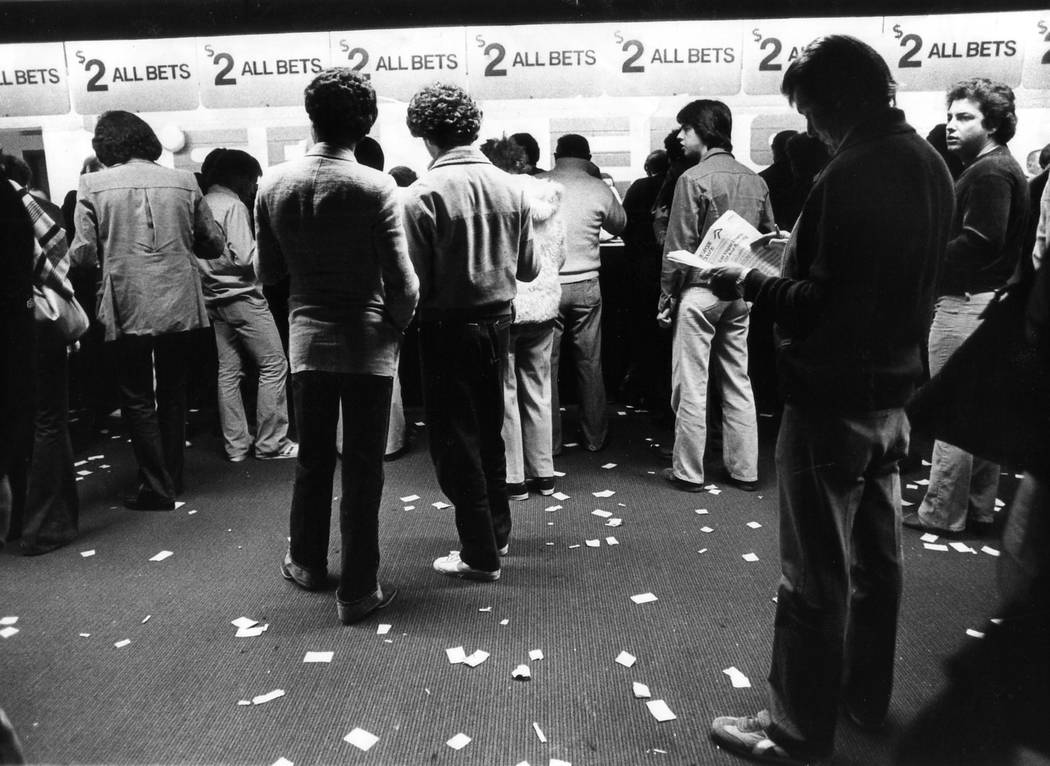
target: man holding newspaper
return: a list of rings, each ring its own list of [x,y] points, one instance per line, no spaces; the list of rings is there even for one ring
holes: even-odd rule
[[[704,458],[707,429],[707,397],[709,365],[716,364],[722,409],[723,458],[727,482],[750,492],[758,486],[758,436],[754,397],[748,372],[747,342],[749,310],[740,296],[721,301],[706,286],[698,267],[705,265],[704,257],[721,261],[742,249],[732,245],[744,241],[743,252],[750,252],[746,244],[763,233],[776,230],[765,180],[735,160],[731,152],[732,113],[721,101],[698,100],[688,104],[677,114],[680,141],[687,156],[699,157],[699,163],[682,174],[676,185],[665,242],[658,321],[665,326],[674,325],[672,368],[672,404],[676,417],[672,468],[663,472],[668,481],[683,491],[701,491],[704,485]],[[779,273],[779,264],[766,272]]]

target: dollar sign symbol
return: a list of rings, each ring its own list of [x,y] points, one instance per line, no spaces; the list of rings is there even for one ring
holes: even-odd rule
[[[895,24],[893,28],[895,35],[895,39],[900,39],[903,34],[900,24]]]
[[[762,36],[758,28],[754,28],[752,32],[753,37],[756,42],[761,42]]]
[[[622,44],[624,39],[620,31],[616,31],[614,34],[614,38],[617,44]]]
[[[82,50],[77,50],[75,55],[78,62],[82,64],[82,65],[86,63],[86,58]]]
[[[214,50],[210,44],[204,46],[204,49],[208,58],[214,58]]]
[[[478,46],[479,47],[484,48],[486,44],[486,43],[482,35],[478,34],[475,39],[476,39]]]
[[[1048,30],[1047,24],[1042,20],[1037,23],[1038,30],[1041,35],[1045,35]]]

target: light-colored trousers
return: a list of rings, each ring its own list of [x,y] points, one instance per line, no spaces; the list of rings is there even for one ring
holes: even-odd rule
[[[502,432],[505,445],[507,484],[520,484],[528,478],[548,478],[553,476],[551,391],[551,353],[554,335],[554,320],[537,324],[511,325],[508,355],[508,363],[504,378],[504,392],[505,402]]]
[[[747,342],[749,311],[744,300],[721,301],[705,287],[686,287],[681,295],[675,323],[672,356],[672,406],[676,415],[673,472],[677,478],[694,483],[704,483],[703,463],[707,436],[708,383],[710,364],[718,365],[719,374],[717,381],[722,393],[723,457],[725,468],[732,477],[744,481],[755,481],[758,477],[758,436],[756,411],[753,392],[748,373],[748,355]]]
[[[288,426],[287,387],[288,364],[274,320],[265,300],[254,296],[244,296],[226,303],[209,306],[209,312],[214,328],[218,361],[218,406],[226,453],[230,458],[246,455],[252,444],[241,393],[241,382],[244,376],[243,357],[251,359],[258,372],[255,449],[257,455],[278,453],[286,445]]]
[[[993,518],[999,475],[999,465],[977,457],[951,444],[939,440],[934,443],[928,489],[917,514],[926,525],[945,530],[959,531],[965,528],[968,515],[977,522],[990,522]],[[949,358],[980,324],[980,315],[992,300],[993,292],[967,296],[943,296],[938,300],[929,336],[929,358],[931,375],[937,374]]]

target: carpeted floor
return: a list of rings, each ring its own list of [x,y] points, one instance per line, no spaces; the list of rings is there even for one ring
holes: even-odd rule
[[[82,535],[73,545],[44,556],[23,559],[9,548],[0,554],[0,616],[17,616],[18,633],[0,641],[0,697],[33,763],[272,764],[282,757],[298,764],[545,764],[729,764],[737,761],[708,742],[707,726],[714,715],[751,713],[763,706],[779,568],[771,432],[763,435],[762,489],[752,495],[726,486],[720,493],[682,494],[656,475],[664,465],[645,438],[659,438],[646,415],[624,410],[613,418],[613,444],[597,455],[570,448],[557,461],[564,500],[536,497],[512,504],[515,526],[501,581],[488,585],[443,578],[431,570],[431,560],[457,546],[451,510],[431,506],[442,501],[421,433],[409,455],[388,465],[381,523],[382,581],[400,591],[390,608],[356,626],[342,627],[336,617],[333,591],[306,594],[279,577],[294,466],[292,461],[225,463],[216,437],[198,435],[187,453],[187,503],[173,513],[133,513],[116,504],[135,473],[129,447],[120,437],[99,436],[81,452]],[[882,735],[866,735],[842,721],[835,764],[889,764],[894,737],[942,684],[941,662],[994,614],[994,556],[925,550],[916,533],[905,532],[906,582],[890,728]],[[632,692],[632,682],[643,682],[678,718],[661,724]],[[232,620],[244,616],[270,626],[258,637],[236,638]],[[489,652],[478,667],[449,663],[445,649]],[[342,739],[357,727],[379,737],[367,753]],[[733,666],[748,677],[752,688],[734,688],[724,670]],[[333,652],[331,663],[303,663],[310,651]],[[278,689],[285,694],[260,705],[237,704]],[[510,672],[521,663],[531,667],[531,681],[514,681]],[[444,743],[460,732],[472,740],[458,752]],[[1000,497],[1008,502],[1017,481],[1004,474]],[[622,651],[638,658],[630,669],[614,661]],[[635,605],[630,596],[652,592],[659,600]],[[597,508],[624,520],[612,528]],[[919,487],[904,491],[907,501],[922,499]],[[149,559],[163,550],[173,554],[160,562]],[[339,565],[334,534],[331,564]]]

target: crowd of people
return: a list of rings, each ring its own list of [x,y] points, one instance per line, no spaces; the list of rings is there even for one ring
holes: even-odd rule
[[[377,95],[368,80],[344,67],[324,71],[304,91],[314,144],[304,156],[267,170],[243,150],[216,150],[195,175],[161,166],[158,137],[140,117],[117,110],[99,116],[92,141],[98,166],[86,166],[69,214],[28,193],[32,180],[7,160],[1,178],[4,439],[0,441],[0,532],[5,533],[17,500],[23,553],[46,553],[76,537],[78,510],[68,426],[68,335],[33,307],[43,280],[68,301],[76,295],[68,275],[92,271],[98,288],[93,317],[105,344],[119,351],[116,382],[139,473],[123,504],[137,511],[170,511],[184,488],[187,359],[193,331],[211,326],[218,359],[218,411],[226,459],[295,459],[296,467],[282,576],[305,590],[321,589],[327,578],[333,478],[340,464],[338,618],[351,625],[388,604],[397,590],[379,579],[378,519],[385,457],[405,449],[398,372],[403,333],[416,322],[430,455],[439,485],[453,506],[461,549],[433,561],[439,574],[495,582],[512,543],[512,501],[555,492],[554,460],[566,441],[558,390],[561,350],[570,352],[578,390],[580,443],[589,451],[601,451],[610,437],[602,369],[601,239],[622,233],[639,284],[633,304],[635,364],[627,374],[648,405],[671,411],[674,436],[664,477],[676,490],[701,491],[710,430],[720,430],[726,483],[748,492],[758,487],[758,428],[750,358],[776,350],[782,413],[776,450],[782,572],[777,601],[768,710],[715,719],[710,736],[727,750],[770,763],[804,763],[831,755],[839,710],[865,730],[881,727],[889,707],[902,581],[900,525],[949,537],[963,530],[990,536],[999,467],[981,448],[936,441],[928,493],[918,510],[901,518],[900,465],[909,449],[908,401],[928,374],[936,375],[975,332],[1005,287],[1023,285],[1031,348],[1044,355],[1049,300],[1045,268],[1050,192],[1042,172],[1039,205],[1031,204],[1029,183],[1007,146],[1016,127],[1013,92],[1002,83],[974,77],[947,89],[943,147],[919,136],[895,106],[895,83],[883,58],[858,39],[832,35],[813,42],[786,68],[781,92],[807,121],[807,132],[775,135],[772,166],[758,175],[733,157],[731,109],[708,98],[683,105],[674,130],[621,201],[594,163],[584,135],[558,137],[551,170],[538,169],[539,147],[528,133],[494,138],[477,147],[483,114],[474,100],[456,85],[436,84],[416,92],[407,109],[407,126],[433,159],[421,177],[403,166],[382,172],[382,150],[367,134],[377,118]],[[1025,615],[1006,646],[1037,646],[1046,634],[1046,465],[1032,458],[1004,533],[1004,561],[1013,569],[1006,613]],[[778,275],[732,263],[687,267],[675,253],[694,253],[717,220],[731,210],[764,235],[753,247],[781,263]],[[928,714],[929,725],[969,729],[967,758],[989,752],[958,708]],[[952,745],[932,754],[924,737],[912,737],[901,752],[905,762],[960,762]],[[241,394],[246,368],[258,378],[253,436]],[[297,440],[289,439],[288,374]],[[1005,682],[1008,668],[969,684]]]

